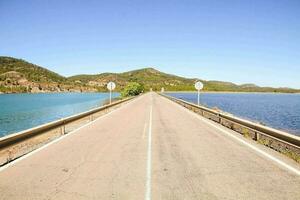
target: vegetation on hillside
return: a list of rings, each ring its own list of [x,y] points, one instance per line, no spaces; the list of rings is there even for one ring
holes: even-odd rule
[[[85,87],[80,84],[79,85],[69,80],[65,77],[37,65],[27,62],[23,60],[10,57],[0,57],[0,93],[16,93],[29,92],[33,93],[38,92],[69,92],[94,91],[98,91],[94,88],[90,87]]]
[[[25,78],[29,81],[36,82],[55,82],[60,83],[64,82],[68,79],[58,74],[46,69],[36,65],[27,62],[21,59],[17,59],[9,57],[0,57],[0,74],[3,74],[9,72],[18,72]],[[3,81],[3,77],[2,75],[2,79]]]
[[[134,82],[143,86],[144,91],[149,91],[151,87],[155,91],[160,91],[162,87],[166,91],[194,91],[194,84],[198,79],[186,78],[161,72],[153,68],[147,68],[121,73],[105,73],[93,75],[78,75],[70,77],[65,77],[39,66],[30,63],[23,60],[9,57],[0,57],[0,92],[8,93],[31,92],[84,92],[107,91],[106,84],[110,81],[116,82],[117,86],[116,91],[121,91],[130,83]],[[291,93],[300,92],[300,90],[288,88],[281,88],[261,87],[251,84],[238,85],[228,82],[200,80],[204,83],[204,91],[216,91],[239,92],[282,92]]]
[[[146,68],[142,69],[126,72],[122,73],[106,73],[95,75],[79,75],[70,77],[69,79],[75,81],[79,81],[86,84],[97,82],[101,85],[111,80],[116,82],[120,89],[124,88],[129,82],[136,82],[144,85],[145,91],[147,91],[151,88],[155,91],[160,91],[162,87],[167,91],[195,91],[194,83],[199,80],[204,83],[204,91],[213,91],[242,92],[280,92],[291,93],[300,92],[300,90],[288,88],[282,88],[260,87],[253,84],[247,84],[239,85],[232,83],[228,82],[214,81],[208,81],[197,79],[186,78],[169,74],[164,73],[152,68]]]

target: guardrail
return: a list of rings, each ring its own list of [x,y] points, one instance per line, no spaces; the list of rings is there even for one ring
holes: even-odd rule
[[[134,97],[130,97],[132,98],[129,98],[114,102],[112,104],[106,105],[78,114],[68,117],[55,121],[45,124],[26,130],[0,138],[0,149],[2,149],[14,144],[30,138],[43,133],[50,130],[60,127],[61,129],[61,135],[65,134],[65,126],[69,124],[70,123],[88,116],[92,117],[91,118],[92,121],[93,119],[93,114],[107,109],[127,101],[132,99]]]
[[[202,106],[195,105],[195,104],[160,93],[159,94],[193,111],[194,112],[199,114],[204,117],[214,121],[224,126],[242,134],[255,140],[278,151],[287,155],[292,158],[298,162],[300,162],[300,137],[278,130],[265,126],[246,120],[221,112]]]

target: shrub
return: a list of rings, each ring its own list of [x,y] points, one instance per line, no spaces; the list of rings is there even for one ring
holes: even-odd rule
[[[142,85],[136,82],[132,82],[128,83],[126,87],[121,91],[121,96],[123,97],[134,96],[138,95],[143,92],[144,88]]]

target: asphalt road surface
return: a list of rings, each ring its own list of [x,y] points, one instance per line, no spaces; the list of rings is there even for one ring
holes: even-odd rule
[[[167,99],[154,93],[149,93],[139,97],[125,105],[87,125],[61,138],[55,142],[16,161],[5,167],[0,169],[0,199],[30,200],[37,199],[61,199],[65,200],[90,199],[158,200],[221,199],[280,199],[300,199],[300,165],[285,156],[245,138],[234,132],[199,116]]]

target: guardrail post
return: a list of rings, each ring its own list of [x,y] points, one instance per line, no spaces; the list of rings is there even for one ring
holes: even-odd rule
[[[7,155],[6,163],[8,163],[12,161],[13,159],[13,155],[11,150],[6,151],[8,152],[8,157]]]
[[[65,133],[65,122],[63,122],[63,125],[61,127],[61,135],[64,135]]]
[[[218,122],[219,123],[221,124],[221,120],[220,113],[217,114]]]
[[[260,137],[260,133],[259,133],[255,131],[255,139],[254,137],[255,141],[259,141]]]

